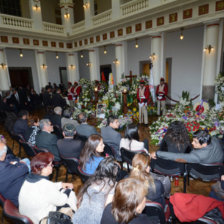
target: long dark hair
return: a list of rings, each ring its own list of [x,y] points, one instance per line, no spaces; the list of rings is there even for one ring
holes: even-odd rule
[[[119,166],[115,160],[111,157],[107,157],[100,162],[93,176],[88,179],[83,186],[79,192],[78,197],[78,202],[77,206],[79,207],[82,201],[83,196],[87,191],[87,195],[88,194],[87,190],[90,185],[95,184],[99,185],[103,183],[103,185],[99,192],[103,189],[106,184],[108,184],[109,188],[109,190],[108,192],[115,186],[117,174],[119,169]]]
[[[173,121],[168,128],[167,132],[164,137],[165,138],[169,138],[178,148],[180,151],[181,146],[185,144],[190,145],[191,145],[190,136],[189,138],[188,132],[183,122],[179,121]]]
[[[138,126],[134,124],[130,124],[128,125],[127,126],[125,132],[125,138],[128,138],[130,140],[134,140],[132,139],[139,141]]]
[[[100,156],[100,153],[97,152],[96,149],[102,139],[103,138],[99,135],[94,135],[96,134],[89,136],[88,140],[87,141],[84,146],[85,147],[81,150],[80,157],[80,167],[83,169],[85,169],[85,166],[87,162],[88,162],[90,158],[93,158],[93,156]]]

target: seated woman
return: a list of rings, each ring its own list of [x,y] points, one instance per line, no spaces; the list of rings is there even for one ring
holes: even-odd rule
[[[50,211],[56,211],[64,207],[69,207],[75,211],[76,209],[76,198],[75,194],[71,189],[73,188],[73,184],[69,183],[65,183],[59,182],[55,183],[51,181],[47,178],[52,174],[54,156],[49,152],[42,152],[33,157],[31,161],[31,172],[27,177],[23,184],[19,194],[19,212],[23,215],[28,216],[35,224],[39,224],[40,221],[45,217],[47,217]]]
[[[105,206],[112,201],[115,186],[116,182],[116,178],[119,167],[116,161],[112,157],[107,157],[101,161],[99,165],[96,170],[95,174],[85,182],[84,186],[81,189],[78,195],[78,209],[73,217],[73,223],[76,224],[99,224],[102,216],[103,211]]]
[[[183,122],[179,121],[173,121],[168,128],[166,133],[160,145],[160,146],[159,150],[162,151],[178,153],[188,153],[192,150],[190,138],[188,134],[188,132]]]
[[[99,135],[95,135],[96,134],[89,136],[89,137],[84,147],[81,152],[80,157],[80,164],[79,164],[82,170],[89,175],[93,175],[100,162],[104,159],[103,158],[101,155],[101,154],[104,150],[104,145],[102,137]]]
[[[164,189],[163,185],[162,184],[159,180],[154,179],[150,174],[150,158],[147,154],[143,153],[140,153],[135,155],[132,161],[132,166],[133,168],[130,174],[130,177],[135,178],[139,178],[143,181],[145,181],[147,182],[149,186],[149,190],[147,196],[146,196],[148,200],[154,201],[160,203],[163,207],[165,206]]]
[[[101,224],[109,224],[128,223],[132,224],[155,223],[160,223],[157,217],[152,218],[147,216],[148,215],[142,213],[145,207],[146,200],[146,196],[148,191],[148,186],[145,181],[143,181],[137,178],[127,178],[122,180],[117,184],[114,197],[112,203],[108,204],[103,213],[101,221]]]
[[[127,125],[125,133],[125,138],[122,138],[120,142],[120,148],[122,148],[122,147],[131,151],[146,151],[144,152],[148,153],[148,141],[146,140],[143,141],[145,142],[141,142],[140,143],[139,138],[138,126],[134,124],[131,124]]]
[[[36,137],[39,131],[40,131],[39,124],[39,118],[37,116],[33,116],[29,118],[28,123],[29,128],[28,129],[25,134],[24,139],[25,137],[26,142],[33,146],[37,145],[36,144]]]

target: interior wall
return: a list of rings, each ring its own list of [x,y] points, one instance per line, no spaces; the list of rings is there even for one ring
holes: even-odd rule
[[[114,63],[113,62],[115,59],[115,49],[114,45],[108,45],[107,47],[106,45],[107,54],[104,54],[104,48],[102,47],[100,47],[99,52],[99,56],[100,60],[99,61],[100,65],[106,65],[110,64],[111,65],[112,73],[115,80],[116,75],[115,72],[116,72],[116,68]]]
[[[145,37],[137,40],[139,47],[137,48],[135,48],[136,41],[134,40],[128,41],[127,50],[127,62],[128,74],[131,70],[133,75],[134,74],[139,75],[141,71],[140,65],[140,61],[149,61],[149,57],[151,49],[151,41],[150,37]]]
[[[37,70],[35,62],[35,58],[34,51],[32,50],[23,50],[23,58],[20,58],[19,55],[19,50],[17,49],[11,49],[7,48],[6,51],[6,55],[7,59],[8,67],[31,67],[32,72],[32,76],[33,80],[34,88],[37,92],[40,92],[38,79]]]
[[[30,2],[29,0],[20,0],[21,13],[22,17],[29,18],[31,18],[29,6]]]
[[[80,21],[84,20],[84,14],[83,1],[81,1],[73,0],[74,6],[74,23],[80,22]]]
[[[90,73],[88,65],[87,67],[86,64],[87,63],[89,62],[89,52],[87,51],[82,51],[82,53],[84,56],[83,58],[80,57],[81,53],[81,52],[79,52],[78,57],[79,62],[79,66],[80,80],[81,78],[90,79]]]
[[[59,67],[66,67],[66,58],[65,53],[58,53],[59,59],[56,59],[56,52],[46,52],[46,63],[48,67],[47,68],[48,74],[48,78],[49,82],[53,83],[60,84],[60,74]]]
[[[95,15],[99,14],[110,9],[111,9],[112,6],[111,3],[112,0],[103,0],[105,1],[99,0],[94,0],[94,4],[96,8],[95,9]]]
[[[61,1],[57,0],[41,0],[41,5],[42,19],[44,22],[55,23],[56,23],[56,17],[57,17],[56,13],[55,13],[58,8],[59,2]]]
[[[200,94],[201,82],[201,69],[202,65],[203,43],[203,26],[199,27],[195,27],[190,29],[184,30],[184,39],[182,40],[179,39],[180,31],[178,31],[167,33],[165,43],[166,48],[164,54],[165,58],[172,58],[172,66],[171,87],[172,85],[171,94],[171,98],[178,100],[182,93],[182,91],[190,91],[190,98]]]

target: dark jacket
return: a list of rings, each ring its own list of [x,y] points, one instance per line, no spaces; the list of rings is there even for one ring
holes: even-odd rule
[[[26,176],[28,173],[28,166],[23,163],[19,162],[19,160],[12,155],[8,154],[5,159],[4,161],[0,161],[0,195],[1,193],[4,198],[11,200],[18,208],[18,197],[20,189],[24,181]],[[10,164],[11,161],[16,161],[18,162],[14,165]]]
[[[28,124],[27,120],[25,120],[20,118],[18,119],[17,119],[13,127],[13,132],[18,135],[21,134],[19,135],[25,136],[25,134],[28,130],[29,126],[28,128]]]
[[[55,93],[56,94],[53,94],[52,100],[52,104],[54,107],[61,106],[59,107],[64,108],[66,105],[66,101],[59,93]]]
[[[57,141],[57,144],[59,152],[62,157],[69,158],[73,157],[78,158],[79,158],[81,151],[84,146],[85,142],[77,139],[68,139],[64,138]]]
[[[57,143],[57,139],[56,135],[49,133],[45,131],[42,131],[37,135],[36,140],[36,144],[38,148],[46,149],[54,155],[54,160],[56,161],[60,161],[59,151],[58,150]]]
[[[76,132],[77,130],[78,135],[84,136],[88,138],[90,135],[94,134],[98,134],[95,127],[87,124],[81,124],[76,127]]]

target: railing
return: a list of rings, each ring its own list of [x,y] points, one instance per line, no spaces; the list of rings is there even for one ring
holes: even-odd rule
[[[126,15],[131,14],[146,8],[149,6],[149,0],[134,0],[136,1],[132,1],[125,4],[121,5],[121,8],[122,16],[128,16]]]
[[[1,16],[1,20],[3,25],[11,26],[12,27],[22,29],[20,28],[32,29],[32,25],[33,23],[32,19],[30,19],[14,16],[2,14],[0,16]]]
[[[99,25],[111,20],[112,10],[111,8],[110,10],[104,11],[106,12],[100,13],[100,14],[93,17],[93,25]]]
[[[85,25],[85,21],[83,21],[85,20],[81,21],[72,25],[72,31],[78,32],[79,31],[83,30]]]
[[[63,25],[53,24],[54,23],[43,22],[43,27],[44,31],[56,33],[64,33],[64,29]]]

